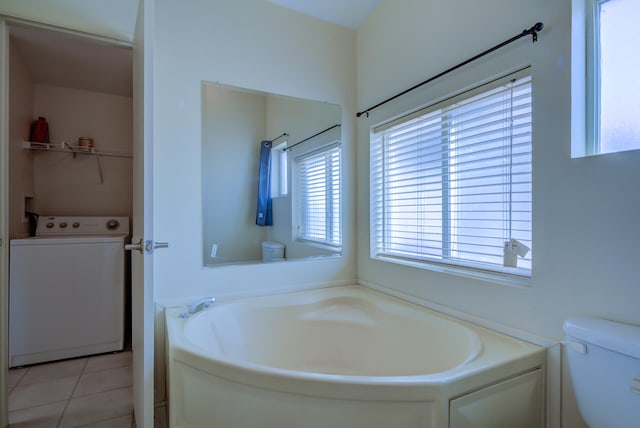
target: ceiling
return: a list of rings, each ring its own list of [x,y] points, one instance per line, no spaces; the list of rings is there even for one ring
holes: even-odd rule
[[[322,20],[353,29],[359,28],[366,19],[377,6],[381,0],[266,0],[272,3],[312,16]]]
[[[78,37],[64,32],[51,31],[33,27],[11,26],[10,31],[12,47],[16,49],[25,65],[33,83],[65,87],[132,97],[132,51],[130,47],[117,45]]]

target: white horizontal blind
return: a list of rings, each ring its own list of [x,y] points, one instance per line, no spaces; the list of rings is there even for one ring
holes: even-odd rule
[[[526,75],[517,79],[511,76],[374,129],[372,136],[371,170],[372,198],[372,256],[411,261],[443,263],[528,276],[531,269],[531,257],[518,259],[518,268],[503,268],[503,249],[506,241],[516,239],[532,249],[531,214],[532,187],[531,166],[531,77]]]
[[[298,229],[297,239],[312,241],[333,246],[341,246],[341,150],[339,145],[333,145],[303,156],[296,159],[298,183],[297,207]]]

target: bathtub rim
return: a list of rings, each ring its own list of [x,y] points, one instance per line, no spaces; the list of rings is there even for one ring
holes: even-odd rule
[[[324,288],[274,295],[257,296],[241,299],[229,299],[219,302],[202,312],[181,320],[181,328],[194,322],[198,323],[209,314],[214,318],[217,314],[211,315],[211,311],[216,310],[230,311],[234,314],[242,310],[236,311],[234,305],[244,306],[244,302],[257,303],[256,308],[280,311],[303,305],[311,309],[316,305],[330,303],[334,300],[349,299],[359,300],[390,317],[404,317],[413,319],[417,316],[416,322],[425,322],[424,317],[437,319],[437,328],[450,328],[448,325],[456,329],[455,334],[468,341],[469,348],[464,357],[448,368],[438,371],[430,371],[423,373],[354,375],[334,373],[327,373],[286,368],[281,366],[277,367],[258,361],[221,353],[216,355],[215,359],[232,366],[241,366],[250,370],[276,372],[284,376],[323,379],[333,379],[340,383],[344,382],[373,384],[395,382],[406,382],[418,376],[422,378],[429,376],[436,380],[439,374],[444,376],[473,361],[484,352],[483,340],[470,324],[425,308],[407,301],[356,285]],[[184,349],[205,356],[211,351],[188,338],[188,334],[179,336]],[[280,302],[281,298],[292,300]],[[429,324],[426,328],[432,328]]]
[[[434,400],[444,397],[456,397],[472,391],[539,368],[546,369],[546,349],[539,345],[506,335],[372,289],[358,285],[337,287],[338,288],[353,287],[369,293],[416,307],[433,315],[462,325],[473,330],[482,341],[482,350],[474,360],[445,371],[421,375],[397,376],[354,376],[325,374],[277,368],[241,360],[235,360],[221,356],[210,357],[200,348],[186,340],[178,331],[187,321],[178,317],[184,308],[166,308],[165,313],[167,340],[165,345],[169,371],[178,362],[207,374],[227,380],[273,391],[351,400],[374,399],[388,400],[393,396],[393,401]],[[517,344],[516,350],[508,355],[497,355],[487,343],[494,345],[503,341]],[[335,287],[330,287],[272,295],[227,299],[234,302],[310,292],[330,290]]]

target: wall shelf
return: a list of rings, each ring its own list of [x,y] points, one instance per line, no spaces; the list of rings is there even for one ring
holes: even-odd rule
[[[71,153],[75,156],[77,154],[113,157],[126,158],[133,158],[132,154],[128,153],[107,151],[102,151],[95,148],[89,148],[76,145],[70,145],[65,142],[64,141],[58,144],[23,141],[21,148],[34,151],[41,151],[65,153]]]

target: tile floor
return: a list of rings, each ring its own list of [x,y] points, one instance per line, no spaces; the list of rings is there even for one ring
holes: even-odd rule
[[[9,428],[58,428],[77,427],[106,428],[135,427],[133,420],[131,351],[80,358],[13,369],[9,370]]]

